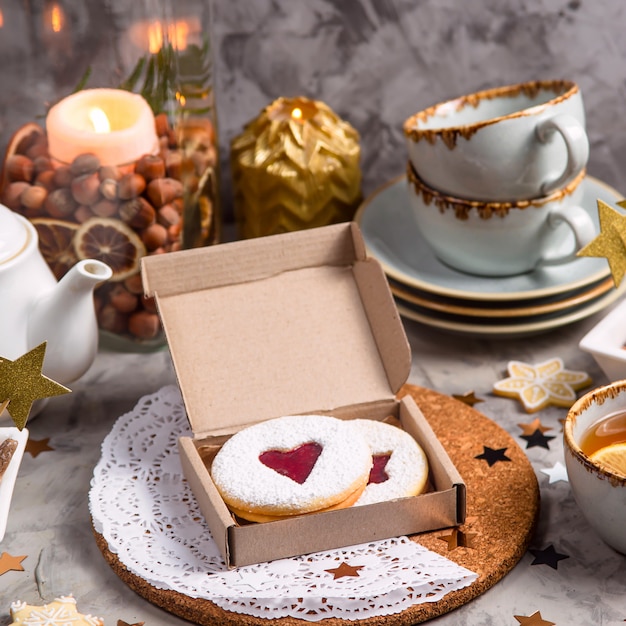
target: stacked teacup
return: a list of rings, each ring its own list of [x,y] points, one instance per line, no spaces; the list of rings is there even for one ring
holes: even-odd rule
[[[531,271],[542,266],[572,261],[577,251],[595,237],[595,226],[588,212],[580,206],[589,151],[583,104],[579,87],[571,81],[554,80],[533,82],[485,90],[432,106],[411,116],[404,124],[409,156],[408,168],[409,194],[417,225],[439,260],[457,270],[481,276],[509,276]]]

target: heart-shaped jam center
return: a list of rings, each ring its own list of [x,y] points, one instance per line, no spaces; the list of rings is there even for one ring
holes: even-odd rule
[[[369,475],[368,484],[375,483],[375,484],[382,483],[389,479],[389,475],[385,472],[385,468],[391,456],[391,452],[383,454],[373,455],[373,464]]]
[[[323,448],[318,442],[308,442],[288,451],[276,450],[269,450],[264,452],[259,456],[259,460],[266,466],[300,484],[304,483],[310,474]]]

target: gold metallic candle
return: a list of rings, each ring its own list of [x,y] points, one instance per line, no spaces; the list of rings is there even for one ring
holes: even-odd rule
[[[242,133],[231,141],[231,161],[234,189],[234,206],[240,237],[248,238],[315,227],[351,220],[361,199],[361,184],[359,135],[351,125],[341,119],[324,103],[300,97],[296,98],[279,98],[263,110],[258,117],[247,124]]]

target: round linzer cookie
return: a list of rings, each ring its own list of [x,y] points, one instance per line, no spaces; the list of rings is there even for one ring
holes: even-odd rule
[[[331,417],[318,415],[283,416],[240,430],[224,444],[212,462],[211,473],[214,483],[228,507],[239,516],[250,521],[268,521],[273,519],[353,505],[365,487],[372,464],[372,458],[369,446],[355,431],[350,422]]]
[[[424,490],[428,479],[429,467],[426,455],[414,438],[402,429],[380,421],[364,419],[356,419],[351,422],[354,427],[358,429],[370,447],[373,458],[373,464],[366,488],[355,505],[371,504],[396,498],[419,495]]]

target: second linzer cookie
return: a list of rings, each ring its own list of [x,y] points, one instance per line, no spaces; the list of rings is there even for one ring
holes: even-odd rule
[[[290,516],[350,506],[358,500],[367,483],[372,463],[371,449],[350,423],[336,418],[318,415],[283,416],[254,425],[238,432],[224,444],[212,462],[211,473],[214,483],[230,510],[243,519],[256,522],[280,519]]]

